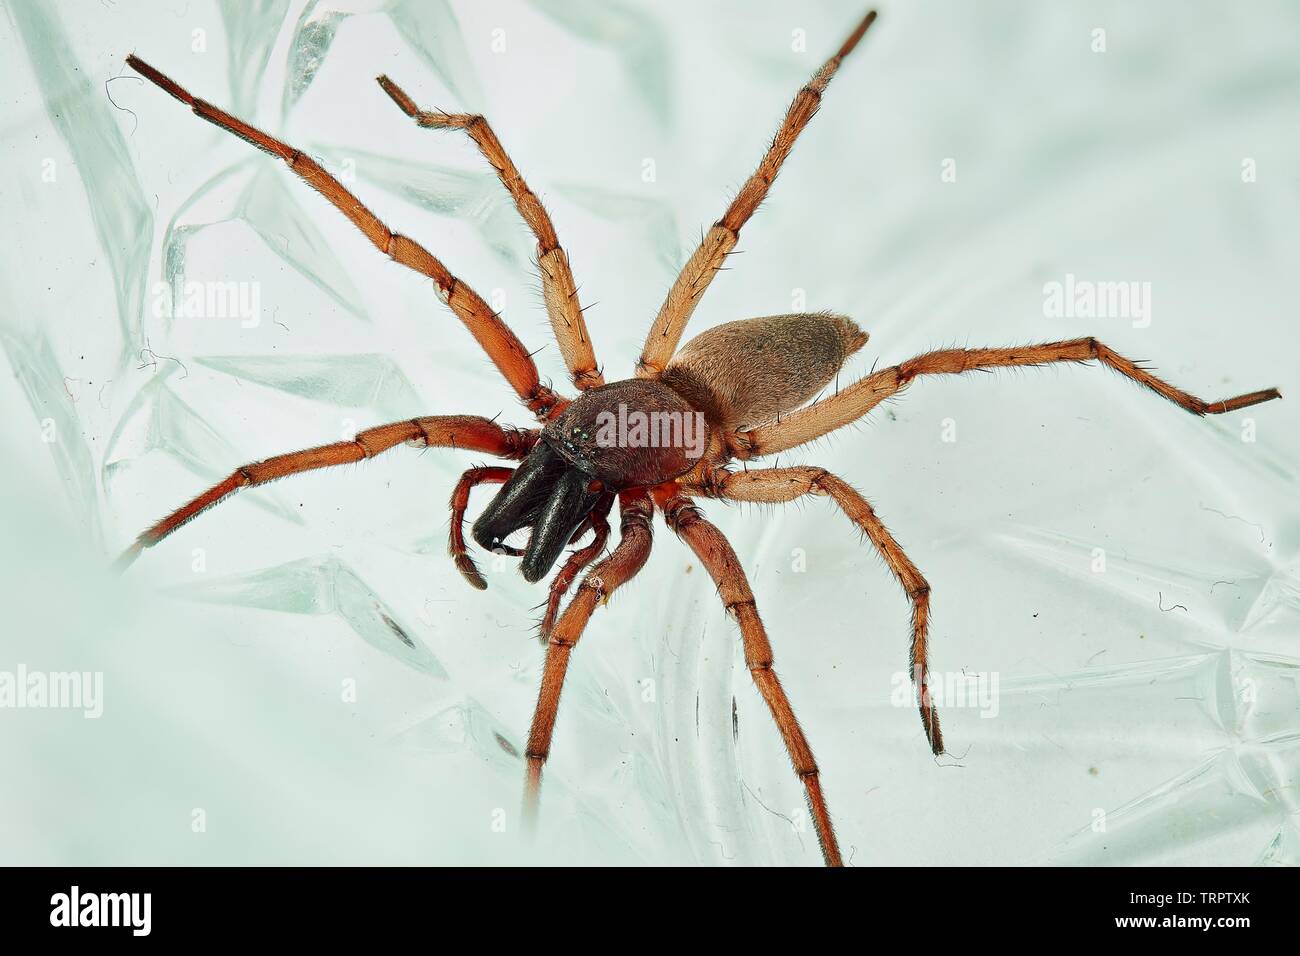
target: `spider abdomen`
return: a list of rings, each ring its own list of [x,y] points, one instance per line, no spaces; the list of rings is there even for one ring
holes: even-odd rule
[[[698,335],[681,347],[660,378],[718,425],[731,427],[759,425],[802,405],[830,383],[847,358],[863,346],[869,337],[850,318],[826,312],[759,317],[721,324]]]

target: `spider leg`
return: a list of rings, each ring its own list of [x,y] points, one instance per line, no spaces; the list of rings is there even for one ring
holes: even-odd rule
[[[841,63],[853,50],[876,18],[876,12],[871,10],[858,25],[841,47],[797,94],[771,144],[756,170],[743,185],[721,219],[714,224],[676,278],[648,334],[637,367],[638,377],[655,378],[661,374],[676,350],[686,326],[699,300],[738,242],[740,229],[749,220],[765,197],[799,135],[819,109],[822,96]]]
[[[649,498],[643,491],[620,492],[621,539],[612,553],[592,567],[549,635],[543,675],[526,751],[527,765],[524,804],[525,820],[532,820],[536,816],[543,767],[550,750],[560,697],[570,656],[596,607],[606,601],[612,593],[641,570],[649,555],[652,541],[651,520],[653,509]]]
[[[280,455],[241,466],[230,475],[143,532],[118,560],[115,567],[124,571],[145,548],[151,547],[205,510],[242,488],[259,485],[294,474],[329,466],[353,463],[370,458],[399,444],[407,442],[432,447],[446,447],[484,452],[511,459],[523,459],[536,441],[538,432],[503,427],[488,419],[476,416],[432,416],[392,423],[361,431],[353,439]]]
[[[664,500],[657,496],[668,524],[692,549],[713,579],[728,613],[736,619],[740,627],[747,666],[779,729],[796,773],[802,782],[825,862],[829,866],[842,866],[842,860],[819,779],[819,772],[812,752],[774,669],[772,650],[744,572],[731,546],[718,528],[703,518],[690,498],[680,494],[672,494]]]
[[[551,582],[545,613],[539,627],[539,640],[545,644],[554,628],[561,601],[580,572],[599,556],[604,549],[610,532],[610,528],[606,517],[613,504],[613,495],[607,495],[605,501],[599,502],[589,517],[589,521],[576,532],[574,541],[584,533],[584,529],[588,524],[593,532],[593,540],[586,546],[571,553],[559,572]]]
[[[1091,337],[1019,347],[974,349],[962,348],[929,352],[864,377],[831,397],[782,417],[779,421],[732,436],[732,449],[736,457],[746,459],[788,450],[813,440],[861,418],[881,402],[900,392],[920,375],[953,374],[997,368],[1035,366],[1059,362],[1084,363],[1095,360],[1196,415],[1221,414],[1282,397],[1276,388],[1265,389],[1209,403],[1160,379],[1138,363],[1123,356]]]
[[[486,590],[487,583],[468,552],[463,533],[463,522],[469,499],[471,489],[481,484],[500,484],[508,480],[515,469],[498,466],[484,466],[469,469],[462,474],[453,491],[450,502],[451,514],[449,551],[457,568],[471,586],[479,590]]]
[[[821,468],[804,466],[734,472],[719,469],[712,474],[706,486],[689,488],[690,492],[732,501],[774,504],[789,502],[807,495],[828,495],[853,523],[865,533],[904,590],[912,606],[910,665],[922,723],[932,752],[937,755],[945,752],[938,716],[933,706],[929,677],[928,642],[930,585],[911,561],[864,497],[843,480]]]
[[[585,323],[576,285],[565,251],[560,244],[553,224],[544,206],[522,177],[484,116],[422,111],[405,92],[386,76],[379,76],[378,83],[404,113],[422,127],[436,129],[461,129],[471,138],[511,196],[519,213],[537,240],[537,264],[541,274],[544,301],[559,348],[576,388],[583,390],[604,384]]]
[[[390,231],[387,226],[311,157],[186,91],[178,84],[133,54],[126,61],[133,69],[206,120],[286,162],[291,170],[346,216],[381,252],[403,265],[433,280],[440,298],[462,321],[527,407],[543,421],[562,399],[540,382],[537,367],[528,351],[504,322],[472,288],[454,276],[441,261],[414,240]]]

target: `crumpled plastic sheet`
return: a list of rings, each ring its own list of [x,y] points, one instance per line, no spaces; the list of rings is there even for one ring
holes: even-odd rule
[[[535,839],[520,839],[521,755],[544,655],[531,633],[541,596],[502,558],[482,557],[490,590],[470,591],[445,557],[446,497],[470,455],[400,448],[366,464],[305,475],[236,496],[150,551],[120,580],[105,567],[141,528],[244,462],[422,413],[526,414],[424,280],[392,265],[276,161],[206,124],[123,67],[132,50],[193,90],[317,156],[395,228],[417,237],[500,308],[555,382],[567,384],[545,322],[527,234],[494,176],[459,134],[416,129],[372,82],[385,71],[426,107],[484,112],[551,211],[572,261],[606,377],[625,376],[674,271],[759,157],[788,100],[861,14],[860,4],[517,2],[490,5],[429,1],[86,4],[9,1],[0,16],[5,107],[0,204],[12,231],[0,287],[6,510],[14,518],[3,556],[12,614],[0,666],[103,672],[104,714],[0,710],[0,734],[20,765],[0,801],[3,862],[556,862],[815,864],[821,859],[795,778],[707,575],[661,523],[647,569],[594,618],[570,668]],[[950,753],[931,757],[905,691],[909,607],[881,561],[824,498],[776,509],[703,504],[742,556],[774,645],[779,672],[816,752],[844,853],[849,863],[1294,864],[1300,861],[1300,430],[1293,400],[1200,421],[1100,369],[1057,367],[923,382],[861,424],[778,460],[824,465],[864,491],[933,586],[933,659]],[[1166,4],[892,4],[844,68],[691,328],[751,315],[829,308],[852,315],[873,337],[838,382],[930,348],[1096,336],[1207,399],[1294,381],[1300,223],[1300,15],[1287,5]],[[1147,320],[1046,316],[1043,285],[1065,278],[1151,283]],[[225,304],[185,298],[188,287],[235,290]]]

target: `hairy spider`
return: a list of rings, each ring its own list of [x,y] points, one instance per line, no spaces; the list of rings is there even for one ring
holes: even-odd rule
[[[503,485],[472,528],[477,544],[518,556],[523,577],[535,583],[550,571],[567,545],[592,531],[592,542],[570,554],[551,583],[541,630],[547,646],[542,683],[526,748],[525,814],[534,817],[569,658],[596,607],[639,572],[649,556],[655,509],[704,564],[741,633],[746,664],[779,729],[806,796],[826,864],[839,866],[841,858],[814,757],[774,669],[771,647],[740,562],[726,538],[695,506],[696,497],[779,504],[810,495],[828,496],[869,539],[903,588],[911,604],[911,668],[921,722],[934,754],[945,749],[930,693],[927,632],[931,587],[860,493],[821,467],[799,466],[732,471],[726,466],[793,449],[856,421],[920,376],[1095,360],[1196,415],[1224,413],[1281,397],[1271,388],[1210,403],[1178,389],[1091,337],[1012,348],[956,348],[933,351],[872,373],[814,404],[808,404],[868,338],[848,317],[829,314],[781,315],[720,324],[677,348],[689,318],[771,186],[800,133],[812,118],[833,75],[877,17],[871,11],[795,98],[762,161],[683,267],[650,328],[632,378],[606,384],[590,343],[572,272],[547,212],[519,173],[484,116],[424,111],[387,76],[377,82],[400,109],[422,127],[462,130],[476,143],[535,236],[546,311],[578,398],[563,398],[541,382],[536,365],[517,337],[479,295],[419,243],[390,229],[312,158],[192,94],[132,54],[127,64],[201,117],[284,161],[392,259],[433,280],[438,296],[465,325],[542,427],[524,431],[469,415],[423,417],[369,428],[353,438],[248,464],[144,531],[118,562],[121,566],[233,492],[304,471],[365,460],[401,443],[478,451],[520,462],[519,467],[476,467],[464,472],[451,497],[450,553],[459,571],[478,590],[487,587],[467,549],[462,524],[471,489],[484,483]],[[622,537],[610,553],[592,566],[561,615],[559,604],[578,576],[604,552],[614,500],[618,501]],[[523,528],[531,531],[522,551],[503,543]]]

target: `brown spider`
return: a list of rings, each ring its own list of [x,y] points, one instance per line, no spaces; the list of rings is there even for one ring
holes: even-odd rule
[[[651,518],[656,507],[701,561],[740,628],[747,667],[770,710],[803,786],[826,864],[842,863],[812,752],[774,670],[772,651],[747,580],[731,545],[694,505],[695,496],[745,502],[786,503],[807,495],[829,496],[869,538],[905,591],[911,603],[911,665],[921,720],[933,753],[944,752],[939,722],[930,700],[927,636],[930,586],[870,506],[848,483],[820,468],[805,466],[732,471],[725,466],[795,448],[858,420],[920,376],[1059,362],[1098,362],[1197,415],[1219,414],[1281,397],[1273,388],[1210,403],[1176,388],[1091,337],[1015,348],[942,349],[872,373],[826,399],[807,405],[868,337],[847,317],[825,314],[771,316],[719,325],[677,349],[688,319],[769,189],[799,134],[817,111],[827,84],[876,18],[871,11],[794,99],[763,160],[681,270],[650,329],[633,378],[606,384],[592,350],[569,263],[546,211],[520,175],[484,116],[423,112],[395,83],[381,75],[379,85],[421,127],[465,130],[494,169],[538,242],[537,258],[548,316],[578,397],[570,401],[541,383],[535,363],[513,332],[480,296],[416,241],[393,232],[312,158],[191,94],[132,54],[127,64],[203,118],[282,159],[392,259],[432,279],[440,298],[460,319],[543,427],[522,431],[476,416],[430,416],[378,426],[338,442],[247,464],[144,532],[119,560],[122,566],[203,511],[238,490],[316,468],[358,462],[402,443],[480,451],[522,463],[517,467],[477,467],[464,472],[451,497],[450,551],[458,569],[476,589],[487,585],[467,551],[462,524],[471,489],[480,484],[504,484],[472,529],[479,545],[520,556],[524,578],[537,582],[552,568],[565,547],[591,530],[593,542],[571,553],[552,582],[541,629],[548,651],[526,752],[525,814],[534,817],[569,658],[596,607],[639,572],[651,551]],[[560,602],[579,574],[603,552],[609,531],[606,517],[618,499],[622,538],[610,553],[591,568],[561,615]],[[523,550],[505,546],[505,538],[526,527],[532,530]]]

